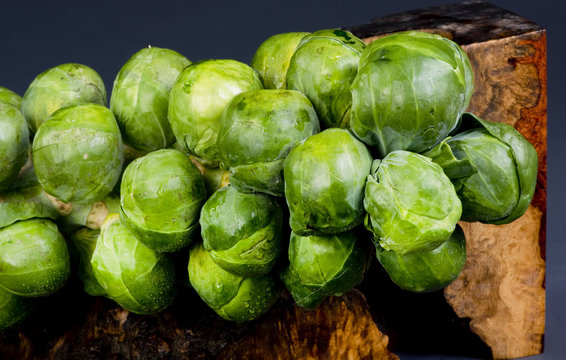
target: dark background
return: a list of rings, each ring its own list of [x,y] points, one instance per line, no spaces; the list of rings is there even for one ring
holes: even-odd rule
[[[72,1],[20,2],[0,0],[0,85],[11,89],[22,95],[35,76],[53,66],[67,62],[79,62],[94,68],[104,79],[109,94],[115,77],[121,67],[133,53],[148,45],[170,48],[180,52],[192,61],[209,58],[231,58],[248,63],[261,42],[273,34],[291,31],[307,31],[361,24],[373,18],[414,9],[451,3],[456,1],[325,1],[289,0],[270,3],[261,1],[205,1],[197,2],[176,0],[162,1]],[[545,353],[532,359],[566,359],[566,244],[564,240],[566,221],[562,207],[566,200],[565,169],[566,162],[563,158],[566,140],[560,105],[564,103],[564,64],[565,46],[564,15],[559,1],[542,0],[532,1],[505,1],[494,0],[490,2],[528,18],[546,28],[548,44],[548,177],[547,250],[547,307]],[[401,354],[401,359],[449,359],[441,356]]]

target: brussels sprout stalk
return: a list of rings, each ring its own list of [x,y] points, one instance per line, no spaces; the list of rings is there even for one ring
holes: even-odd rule
[[[86,204],[73,204],[72,210],[58,220],[58,223],[64,232],[71,232],[81,227],[85,227],[96,230],[100,230],[102,224],[110,213],[114,213],[119,212],[120,206],[119,196],[113,193],[110,193],[102,200]]]

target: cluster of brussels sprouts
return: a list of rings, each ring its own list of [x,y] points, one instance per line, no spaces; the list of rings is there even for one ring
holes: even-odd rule
[[[523,214],[531,201],[536,181],[537,156],[533,147],[512,127],[464,113],[473,92],[473,73],[468,57],[458,45],[437,35],[412,31],[379,38],[368,46],[346,30],[324,30],[313,33],[276,34],[259,46],[250,66],[234,60],[207,60],[193,63],[173,50],[150,47],[135,53],[116,75],[108,109],[104,84],[95,71],[81,64],[62,64],[36,76],[23,98],[0,87],[0,330],[19,322],[32,308],[32,298],[51,295],[65,285],[73,263],[88,295],[108,297],[132,313],[147,314],[162,311],[175,300],[178,276],[172,253],[186,252],[190,260],[184,266],[192,289],[223,318],[236,321],[252,320],[269,310],[285,287],[298,305],[313,309],[327,296],[342,293],[361,283],[375,245],[376,257],[396,285],[414,292],[434,291],[446,286],[459,274],[466,260],[465,239],[458,220],[500,224],[511,222]]]

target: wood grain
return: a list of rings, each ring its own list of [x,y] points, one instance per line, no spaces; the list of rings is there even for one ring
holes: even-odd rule
[[[542,214],[538,208],[531,206],[519,220],[505,226],[483,225],[472,223],[461,223],[467,239],[468,256],[466,264],[460,276],[449,286],[445,289],[445,297],[458,316],[471,319],[470,328],[491,347],[494,358],[499,359],[517,358],[541,353],[544,330],[545,294],[543,286],[545,275],[544,262],[539,255],[538,239]]]
[[[330,297],[314,310],[309,311],[294,305],[272,311],[266,319],[255,325],[251,332],[243,338],[225,349],[219,354],[218,359],[223,360],[250,359],[270,359],[285,360],[300,359],[309,360],[330,359],[343,360],[372,359],[394,360],[400,358],[386,349],[389,342],[388,336],[381,333],[372,319],[365,297],[358,291],[352,290],[339,297]]]

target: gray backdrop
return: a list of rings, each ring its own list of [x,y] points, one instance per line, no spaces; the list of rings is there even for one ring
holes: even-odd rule
[[[104,78],[109,93],[114,78],[122,65],[134,52],[148,45],[171,48],[178,51],[193,61],[209,58],[232,58],[249,63],[257,46],[270,35],[290,31],[306,31],[360,24],[372,18],[403,11],[454,2],[450,1],[326,1],[288,0],[271,3],[260,1],[208,1],[196,2],[176,0],[162,1],[117,1],[113,4],[97,1],[8,2],[3,0],[0,7],[0,84],[22,94],[35,76],[48,68],[64,62],[77,62],[92,66]],[[559,107],[564,96],[564,67],[562,63],[565,42],[564,21],[559,2],[547,0],[529,1],[508,1],[492,0],[491,2],[533,20],[547,29],[548,41],[548,150],[547,281],[547,309],[545,354],[532,359],[566,359],[566,260],[566,247],[563,234],[566,229],[566,219],[561,206],[565,200],[565,162],[562,158],[565,148],[565,126],[559,114]],[[402,359],[439,359],[448,357],[403,354]]]

